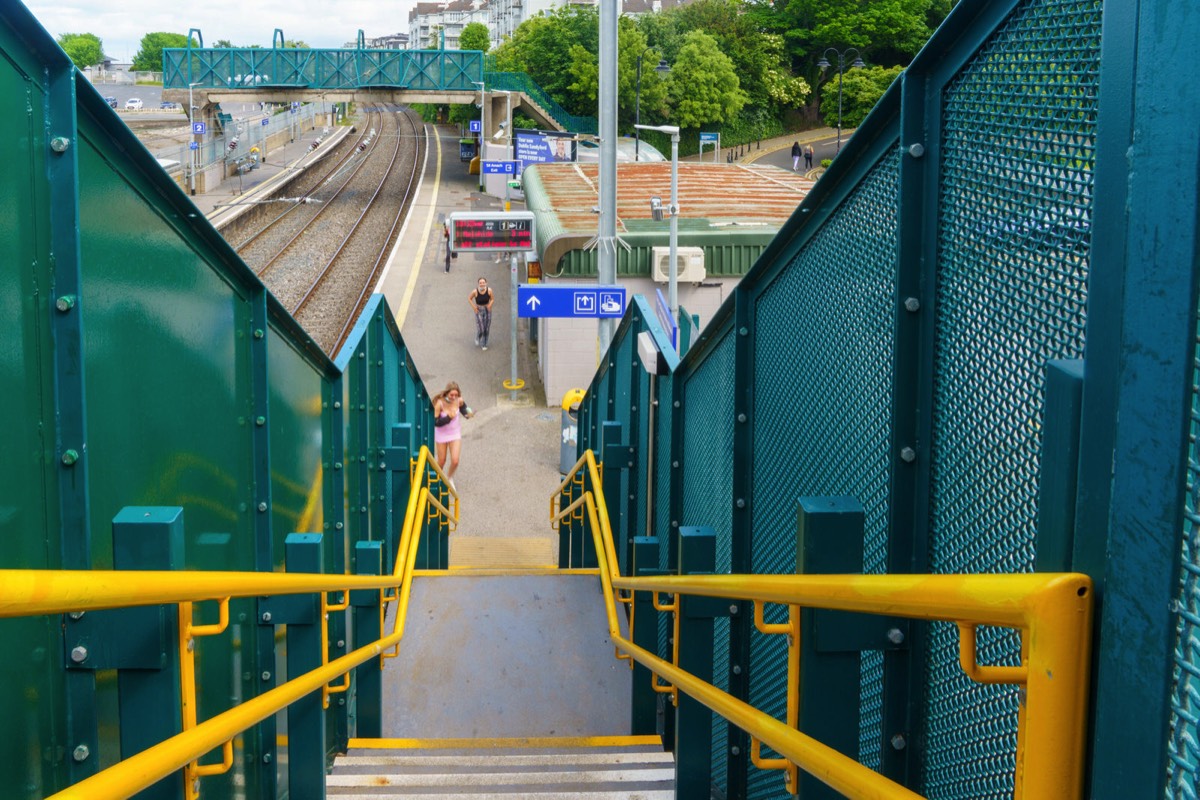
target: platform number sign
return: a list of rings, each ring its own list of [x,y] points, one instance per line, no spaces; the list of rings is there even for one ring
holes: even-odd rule
[[[482,129],[480,120],[469,120],[469,133],[481,133],[481,129]]]
[[[196,121],[192,123],[192,131],[193,135],[204,135],[207,130],[207,124],[202,121]]]

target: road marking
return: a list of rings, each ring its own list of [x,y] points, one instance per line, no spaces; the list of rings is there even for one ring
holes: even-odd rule
[[[414,294],[421,265],[424,259],[432,228],[433,218],[437,208],[437,199],[440,182],[440,175],[442,164],[442,150],[439,136],[434,135],[436,145],[437,157],[435,169],[435,177],[431,197],[429,202],[424,234],[420,238],[420,243],[416,256],[413,261],[408,279],[401,302],[395,313],[395,317],[397,328],[402,331],[407,312]],[[387,270],[377,285],[381,286]]]

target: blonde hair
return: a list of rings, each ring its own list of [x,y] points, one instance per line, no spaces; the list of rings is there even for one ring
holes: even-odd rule
[[[436,406],[437,402],[444,400],[446,396],[452,391],[457,391],[461,395],[461,390],[459,386],[456,382],[450,381],[443,390],[432,398],[432,402]]]

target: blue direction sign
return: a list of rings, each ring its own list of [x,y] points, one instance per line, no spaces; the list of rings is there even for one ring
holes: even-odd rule
[[[204,135],[207,130],[207,124],[202,121],[197,121],[192,123],[192,131],[193,135]]]
[[[481,120],[469,120],[469,132],[474,133],[481,133]]]
[[[270,120],[269,119],[264,117],[261,121],[261,125],[263,126],[267,126],[268,125]]]
[[[197,150],[199,149],[199,145],[197,142],[193,141],[189,143],[189,149],[192,150]]]
[[[516,166],[518,162],[514,161],[483,161],[483,174],[501,174],[512,175],[516,173]]]
[[[700,132],[699,137],[700,142],[715,142],[719,141],[719,132]]]
[[[624,287],[608,285],[572,285],[520,284],[518,288],[518,316],[527,318],[538,317],[607,318],[619,318],[624,315],[626,304],[626,291]]]

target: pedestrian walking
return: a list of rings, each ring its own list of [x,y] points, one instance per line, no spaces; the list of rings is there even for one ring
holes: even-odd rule
[[[804,155],[806,167],[807,169],[811,169],[813,165],[814,150],[811,144],[807,144],[804,149]]]
[[[799,166],[799,162],[802,152],[801,147],[797,141],[794,141],[791,149],[791,153],[793,161],[793,172],[797,171]]]
[[[463,398],[458,384],[452,381],[446,384],[445,389],[433,398],[435,427],[434,434],[437,462],[451,487],[454,487],[453,476],[459,465],[461,449],[461,422],[464,417],[470,419],[474,413]]]
[[[444,232],[445,256],[445,262],[444,271],[449,274],[451,261],[451,253],[448,223],[445,223],[443,228]]]
[[[485,352],[488,348],[488,344],[494,297],[494,293],[489,287],[485,278],[479,277],[476,289],[471,292],[468,297],[468,302],[474,312],[477,332],[475,346],[481,346]]]

